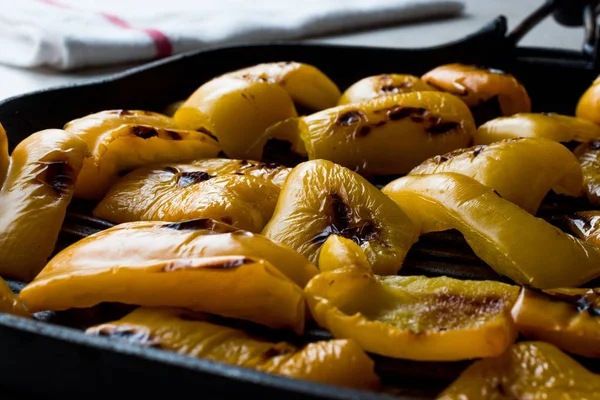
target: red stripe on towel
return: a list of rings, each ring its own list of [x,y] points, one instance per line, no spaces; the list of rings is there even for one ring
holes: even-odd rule
[[[101,12],[96,14],[100,14],[108,21],[114,25],[124,29],[130,29],[146,33],[153,41],[156,49],[156,58],[161,58],[170,56],[173,52],[172,44],[167,36],[159,30],[150,28],[138,28],[131,25],[127,22],[119,17],[111,14]],[[54,0],[39,0],[40,2],[57,7],[76,9],[76,8],[58,2]]]

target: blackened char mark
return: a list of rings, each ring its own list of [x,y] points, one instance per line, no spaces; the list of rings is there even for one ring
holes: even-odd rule
[[[202,171],[195,171],[191,172],[181,172],[177,179],[177,183],[179,187],[183,188],[209,180],[214,177],[206,172]]]
[[[366,118],[366,115],[362,111],[358,110],[351,110],[339,115],[337,118],[335,123],[341,126],[348,126],[358,124]]]
[[[136,125],[131,127],[131,133],[134,135],[143,139],[147,139],[158,136],[158,132],[155,128],[147,126],[140,126]]]
[[[426,128],[426,132],[433,135],[438,135],[445,134],[449,132],[457,129],[460,127],[460,123],[454,122],[443,122],[439,123],[432,123],[431,126],[430,126]]]
[[[165,130],[166,134],[173,140],[182,140],[182,136],[177,132],[169,130]]]
[[[196,130],[196,131],[204,134],[210,137],[216,141],[218,142],[218,139],[211,131],[204,127],[201,127]]]
[[[44,182],[54,190],[57,195],[65,195],[73,188],[75,183],[73,177],[74,171],[65,161],[47,162],[44,177]]]
[[[131,327],[125,327],[108,325],[92,332],[98,336],[109,337],[107,338],[122,340],[147,347],[160,348],[160,344],[154,339],[153,339],[148,331]]]

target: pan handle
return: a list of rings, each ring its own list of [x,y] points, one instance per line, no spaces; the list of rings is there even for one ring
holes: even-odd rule
[[[597,66],[599,36],[597,24],[597,17],[600,11],[600,0],[546,0],[542,5],[528,16],[507,35],[507,38],[512,45],[516,46],[521,39],[537,25],[546,18],[551,15],[560,24],[566,26],[584,26],[585,30],[585,35],[582,47],[582,54]]]

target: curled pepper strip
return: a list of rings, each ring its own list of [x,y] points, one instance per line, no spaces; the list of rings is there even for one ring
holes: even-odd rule
[[[431,278],[420,276],[394,276],[382,277],[373,275],[366,266],[357,259],[355,264],[348,264],[344,267],[323,272],[312,279],[304,290],[312,315],[319,325],[329,330],[335,338],[353,339],[366,351],[390,357],[418,360],[441,361],[458,360],[499,355],[515,340],[516,334],[509,312],[518,292],[518,288],[498,282],[486,281],[463,281],[445,277]],[[351,248],[347,253],[356,253]]]
[[[454,173],[443,173],[431,175],[419,175],[403,177],[387,185],[382,191],[389,196],[416,221],[421,221],[421,233],[457,229],[462,233],[474,252],[494,270],[518,283],[540,288],[579,286],[600,275],[600,249],[568,234],[545,221],[537,218],[510,202],[499,197],[497,193],[471,178]]]
[[[570,357],[551,344],[533,341],[516,343],[505,353],[501,356],[477,361],[465,370],[456,381],[438,396],[437,400],[453,400],[476,399],[486,400],[501,399],[546,399],[550,400],[573,399],[600,399],[600,377],[590,372]]]
[[[589,121],[579,118],[552,113],[520,113],[507,117],[501,117],[490,121],[480,126],[474,134],[473,143],[476,145],[488,144],[502,140],[521,137],[532,138],[544,138],[555,141],[565,143],[573,141],[584,142],[588,142],[600,139],[600,127]]]
[[[244,160],[223,160],[211,159],[190,164],[154,165],[137,169],[118,180],[94,210],[94,215],[115,223],[130,222],[144,220],[181,221],[200,218],[209,218],[222,221],[238,228],[260,233],[272,215],[280,192],[279,186],[272,180],[282,181],[290,170],[277,164],[251,162]]]
[[[261,143],[271,137],[292,142],[292,150],[302,155],[307,154],[309,160],[326,159],[363,174],[378,175],[405,174],[427,158],[468,146],[475,131],[474,121],[468,107],[455,96],[441,92],[425,91],[397,94],[378,98],[358,103],[344,105],[332,108],[300,118],[293,118],[273,126],[265,131]]]
[[[548,342],[568,352],[589,357],[600,357],[600,289],[558,289],[543,291],[535,291],[528,288],[522,288],[519,297],[512,310],[512,315],[518,330],[529,339]]]
[[[407,215],[386,196],[355,172],[326,160],[315,160],[300,164],[291,171],[283,187],[272,218],[264,229],[263,234],[272,240],[285,244],[305,256],[313,262],[317,262],[319,250],[330,235],[335,234],[352,240],[360,245],[375,271],[380,274],[395,274],[401,266],[407,252],[417,237],[417,230]]]
[[[75,197],[99,201],[106,193],[112,184],[117,181],[121,173],[143,166],[156,163],[190,161],[197,159],[216,156],[222,148],[210,135],[208,130],[203,127],[198,131],[181,130],[177,128],[173,120],[163,115],[144,111],[122,110],[109,110],[87,116],[70,122],[65,126],[65,130],[75,133],[85,140],[93,156],[86,160],[77,181]]]
[[[536,212],[545,195],[553,188],[555,192],[577,197],[581,194],[583,181],[581,169],[576,157],[564,146],[556,142],[540,138],[516,138],[493,143],[489,145],[479,145],[466,149],[462,149],[429,159],[413,169],[409,175],[420,175],[449,172],[457,173],[468,176],[497,191],[501,197],[516,204],[532,214]]]
[[[31,315],[27,310],[23,303],[17,297],[12,291],[5,281],[0,278],[0,313],[7,313],[20,316],[29,318]]]
[[[339,88],[330,78],[317,68],[311,65],[297,62],[277,62],[273,63],[264,63],[228,73],[227,76],[239,77],[250,80],[265,81],[277,84],[289,93],[294,102],[299,106],[314,111],[318,111],[335,106],[341,94]]]
[[[523,85],[512,75],[500,70],[456,63],[439,66],[422,76],[423,81],[437,89],[451,93],[461,98],[471,109],[478,125],[488,120],[501,116],[506,116],[521,112],[529,112],[531,108],[531,101]]]
[[[405,93],[417,91],[435,91],[436,89],[426,83],[420,78],[412,75],[400,74],[383,74],[364,78],[351,85],[343,94],[337,105],[343,105],[352,103],[356,103],[377,98],[401,93]]]
[[[60,130],[44,130],[31,135],[16,146],[10,158],[10,165],[0,192],[0,252],[0,275],[27,282],[33,279],[45,265],[53,250],[66,213],[66,209],[73,195],[75,184],[88,150],[86,143],[73,134]],[[0,144],[6,140],[4,131],[0,129]]]
[[[350,340],[334,340],[312,343],[300,348],[285,342],[275,343],[254,337],[241,330],[216,324],[206,315],[182,309],[140,307],[120,320],[89,328],[87,334],[124,340],[144,346],[149,346],[173,351],[187,355],[306,380],[365,389],[376,389],[379,385],[379,380],[373,370],[374,364],[357,344]]]

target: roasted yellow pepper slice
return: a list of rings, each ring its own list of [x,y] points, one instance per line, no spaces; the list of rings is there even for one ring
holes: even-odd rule
[[[145,111],[119,110],[109,110],[87,116],[70,122],[65,126],[65,130],[78,134],[87,144],[93,156],[86,160],[76,185],[75,197],[96,200],[100,200],[119,177],[120,173],[153,163],[187,161],[216,156],[220,150],[219,144],[208,134],[205,128],[198,132],[177,129],[174,121],[163,115]]]
[[[590,202],[590,203],[598,205],[600,204],[600,140],[587,143],[583,143],[577,147],[574,151],[578,158],[582,172],[584,185],[583,188],[583,192]]]
[[[266,128],[278,122],[297,115],[293,102],[289,94],[277,84],[247,76],[238,76],[225,75],[207,82],[195,91],[175,113],[174,118],[179,125],[185,128],[194,130],[205,125],[208,121],[224,152],[230,158],[245,158],[261,160],[263,149],[268,139],[262,135]]]
[[[312,343],[300,348],[285,342],[273,342],[254,337],[241,330],[217,324],[207,315],[174,308],[152,308],[140,307],[120,320],[89,328],[87,334],[130,341],[137,344],[175,351],[181,354],[207,359],[300,379],[364,389],[376,389],[379,385],[379,380],[374,371],[374,363],[355,342],[348,340],[334,340]]]
[[[333,234],[327,238],[319,253],[318,265],[321,272],[327,271],[331,271],[351,266],[359,266],[367,270],[371,270],[370,264],[363,250],[352,240]]]
[[[525,284],[540,288],[549,288],[578,286],[600,275],[600,249],[590,244],[565,233],[542,219],[536,218],[516,205],[500,197],[496,192],[469,177],[453,173],[406,176],[390,183],[383,189],[413,220],[421,222],[421,233],[457,229],[463,234],[467,242],[478,256],[497,272],[510,278],[520,284]]]
[[[582,173],[577,158],[565,146],[550,140],[539,138],[516,138],[493,143],[489,145],[479,145],[466,149],[462,149],[429,159],[411,171],[411,175],[453,172],[468,176],[495,190],[505,199],[518,205],[534,215],[547,192],[553,188],[555,192],[579,197],[582,190]]]
[[[456,63],[440,66],[428,72],[422,76],[423,81],[436,89],[445,91],[458,96],[470,107],[478,124],[497,117],[510,115],[531,110],[531,101],[523,85],[512,75],[500,70]]]
[[[532,399],[559,400],[584,399],[589,400],[600,399],[600,377],[590,372],[570,357],[552,345],[544,342],[520,342],[515,344],[501,356],[477,361],[465,370],[456,381],[438,396],[437,400],[487,400]]]
[[[66,213],[66,209],[72,198],[76,180],[88,151],[86,143],[75,135],[61,130],[44,130],[31,135],[16,146],[10,158],[10,166],[0,192],[0,209],[3,213],[0,217],[0,275],[27,282],[33,279],[44,266],[53,251]],[[0,143],[6,140],[3,129],[0,133]]]
[[[592,84],[584,93],[579,100],[576,109],[576,116],[583,119],[588,120],[597,124],[600,124],[600,113],[599,109],[600,103],[600,76],[594,80]]]
[[[319,250],[330,235],[335,234],[352,240],[360,245],[376,273],[381,274],[395,274],[401,266],[406,254],[417,237],[417,229],[407,215],[388,198],[366,180],[355,172],[326,160],[315,160],[302,163],[292,170],[283,187],[273,216],[263,231],[264,236],[289,246],[313,262],[317,261]]]
[[[353,339],[366,351],[390,357],[423,360],[448,361],[500,355],[517,337],[509,312],[518,292],[518,288],[503,283],[488,281],[463,281],[445,277],[431,278],[420,276],[376,276],[361,266],[351,266],[321,273],[311,280],[305,289],[306,296],[312,315],[319,325],[329,330],[335,338]]]
[[[381,74],[364,78],[351,85],[343,94],[338,103],[340,105],[355,103],[400,93],[406,93],[416,91],[435,91],[434,88],[426,83],[420,78],[413,75],[399,74]]]
[[[507,117],[503,117],[492,120],[480,126],[475,133],[473,143],[477,145],[480,144],[488,144],[507,139],[520,137],[533,138],[544,138],[564,143],[572,141],[587,142],[600,139],[600,127],[589,121],[579,118],[551,113],[520,113]]]
[[[273,214],[280,191],[280,187],[271,181],[270,176],[279,180],[288,173],[289,169],[277,164],[251,162],[243,160],[228,160],[219,168],[214,168],[220,160],[209,159],[192,164],[158,165],[140,168],[128,174],[115,183],[109,192],[93,211],[95,216],[117,223],[129,222],[143,220],[182,221],[199,218],[209,218],[221,221],[242,229],[260,233]]]
[[[20,297],[30,311],[51,310],[63,310],[75,307],[89,307],[102,302],[117,302],[140,305],[185,307],[227,316],[251,320],[276,328],[291,328],[298,332],[302,331],[304,320],[304,300],[301,288],[317,272],[316,267],[300,255],[261,236],[210,220],[202,219],[178,223],[142,222],[122,224],[90,236],[70,246],[55,256],[33,282],[21,290]]]
[[[7,313],[29,318],[31,315],[27,310],[22,302],[18,299],[4,280],[0,278],[0,313]]]
[[[594,245],[600,247],[600,211],[584,211],[578,212],[570,216],[566,216],[565,219],[566,225],[573,234],[581,239],[593,244]]]
[[[568,352],[589,357],[600,357],[600,289],[563,289],[549,290],[545,292],[537,291],[527,288],[522,288],[519,297],[512,310],[513,319],[518,330],[529,339],[549,342]]]
[[[290,141],[293,145],[292,149],[300,154],[305,150],[309,159],[326,159],[347,167],[363,174],[376,175],[403,174],[430,157],[468,146],[476,129],[469,109],[456,97],[450,94],[432,91],[406,93],[377,98],[359,103],[340,106],[322,111],[305,117],[289,120],[274,126],[265,131],[265,140],[271,137]]]
[[[339,88],[330,78],[317,68],[311,65],[297,62],[276,62],[272,63],[265,63],[238,70],[227,74],[229,76],[241,77],[245,79],[270,82],[277,84],[289,93],[294,102],[299,106],[313,111],[317,111],[332,107],[336,105],[341,95]]]

